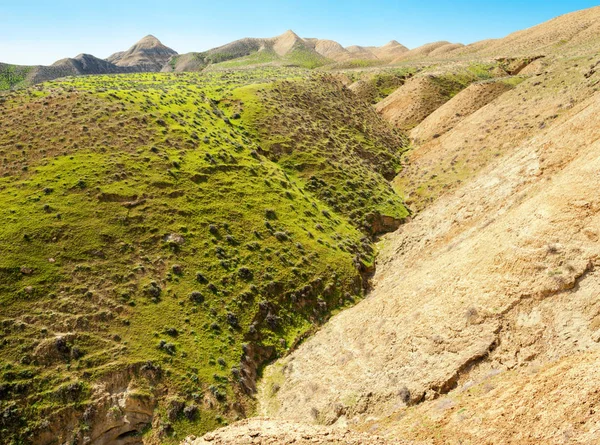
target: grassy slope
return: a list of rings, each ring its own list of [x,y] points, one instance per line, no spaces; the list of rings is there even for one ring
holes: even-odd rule
[[[26,66],[20,66],[0,63],[0,91],[7,90],[23,85],[28,73],[31,71],[32,67]]]
[[[252,410],[251,401],[243,395],[244,363],[250,344],[258,362],[285,352],[295,340],[337,308],[349,304],[362,293],[361,269],[372,260],[372,248],[352,207],[366,201],[374,189],[385,194],[371,208],[400,217],[407,213],[378,171],[397,167],[404,139],[397,136],[376,137],[372,127],[357,127],[357,122],[373,110],[341,110],[312,123],[317,127],[328,125],[335,129],[328,144],[323,141],[323,128],[312,136],[325,148],[350,144],[350,151],[375,149],[377,157],[367,162],[345,150],[336,152],[332,178],[351,180],[363,195],[342,206],[338,190],[328,194],[307,185],[307,176],[291,167],[298,159],[318,172],[330,154],[322,150],[299,150],[279,159],[270,155],[273,145],[260,130],[278,115],[292,117],[261,92],[274,91],[270,83],[277,78],[295,78],[285,88],[315,91],[320,82],[304,80],[305,71],[278,70],[201,75],[148,74],[86,77],[50,83],[8,96],[0,108],[0,212],[4,223],[0,230],[0,301],[2,305],[0,359],[1,433],[8,443],[21,443],[67,412],[80,416],[92,399],[91,384],[118,371],[150,366],[164,376],[157,380],[139,378],[139,391],[160,399],[157,411],[165,443],[213,428]],[[200,407],[200,417],[192,423],[180,415],[173,422],[166,419],[169,405],[164,392]],[[327,83],[320,94],[319,111],[339,106],[338,86]],[[279,129],[278,137],[294,137],[293,126]],[[91,427],[82,419],[73,434],[83,434]],[[349,164],[353,172],[338,171]]]
[[[201,53],[193,53],[193,56],[197,62],[196,70],[200,70],[210,67],[210,70],[221,70],[244,67],[254,67],[262,65],[274,65],[295,67],[312,69],[329,64],[331,60],[321,55],[301,44],[297,43],[288,53],[283,56],[278,55],[270,46],[259,45],[256,41],[250,39],[246,41],[235,42],[226,46],[214,49]],[[176,56],[170,60],[170,66],[174,69],[180,56]]]
[[[261,150],[267,157],[279,163],[288,173],[296,176],[310,190],[335,211],[349,216],[354,225],[368,233],[371,229],[369,215],[378,214],[402,219],[409,215],[402,202],[382,178],[391,178],[400,169],[399,154],[408,143],[405,137],[382,121],[369,106],[356,107],[356,97],[334,77],[327,75],[318,75],[305,82],[280,81],[258,92],[259,104],[270,104],[268,110],[253,108],[254,126],[262,143]]]

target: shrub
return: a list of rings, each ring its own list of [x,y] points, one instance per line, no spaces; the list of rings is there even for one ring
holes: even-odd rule
[[[240,277],[241,278],[245,280],[250,280],[253,278],[253,274],[251,270],[246,267],[242,267],[238,269],[238,274]]]
[[[193,404],[186,406],[183,411],[185,416],[188,420],[193,421],[197,419],[199,414],[199,409],[197,405]]]
[[[284,232],[276,232],[273,234],[278,241],[286,241],[289,239],[288,235]]]
[[[231,312],[229,312],[226,317],[229,325],[235,328],[239,327],[239,321],[236,315]]]
[[[202,293],[198,291],[195,291],[190,294],[190,300],[194,303],[198,304],[203,303],[205,299]]]

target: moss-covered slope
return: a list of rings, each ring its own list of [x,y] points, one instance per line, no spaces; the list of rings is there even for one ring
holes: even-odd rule
[[[108,417],[127,437],[143,434],[149,442],[173,443],[189,432],[203,432],[253,411],[251,396],[257,371],[264,362],[286,352],[295,342],[334,311],[362,296],[364,271],[368,269],[373,257],[368,225],[360,214],[362,204],[369,212],[401,219],[407,213],[385,179],[395,172],[405,141],[361,102],[352,103],[351,93],[330,79],[309,79],[305,71],[280,69],[216,74],[144,74],[79,78],[50,83],[4,96],[0,108],[0,246],[0,332],[0,435],[9,443],[82,440],[106,433]],[[132,404],[147,407],[149,418],[124,430]],[[122,388],[123,406],[115,402],[117,388]],[[286,77],[294,81],[272,83]]]

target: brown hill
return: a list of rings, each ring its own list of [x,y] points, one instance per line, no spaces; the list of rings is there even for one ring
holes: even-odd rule
[[[142,39],[126,51],[116,53],[108,57],[106,60],[118,66],[125,67],[133,67],[131,66],[142,67],[147,71],[160,71],[166,63],[172,56],[177,55],[177,52],[165,46],[155,36],[149,35]]]
[[[512,88],[511,84],[503,80],[495,80],[472,84],[436,110],[415,128],[411,132],[411,137],[421,144],[435,138],[439,137],[453,128],[460,122],[473,113],[491,102],[504,93]]]
[[[355,45],[346,48],[346,50],[352,54],[353,59],[360,60],[377,60],[377,57],[369,48]]]
[[[346,61],[352,58],[351,53],[344,48],[341,44],[332,40],[324,40],[318,39],[311,38],[307,39],[304,39],[315,51],[323,56],[328,58],[337,62]]]
[[[15,70],[24,73],[23,79],[18,86],[24,86],[36,84],[51,80],[68,76],[133,73],[138,72],[156,72],[160,71],[169,58],[177,54],[175,51],[161,44],[159,40],[152,36],[147,36],[126,51],[116,53],[104,60],[89,54],[81,54],[73,58],[67,58],[59,60],[49,66],[11,66]],[[0,77],[0,86],[3,81]]]
[[[399,88],[393,93],[376,105],[376,110],[385,118],[399,128],[406,130],[412,129],[449,99],[443,88],[434,76],[420,76],[408,80],[404,85]]]
[[[142,66],[121,67],[113,64],[107,61],[88,54],[81,54],[73,58],[62,59],[49,66],[35,66],[30,70],[26,80],[27,84],[35,84],[63,77],[70,76],[110,74],[129,73],[146,71]]]
[[[166,72],[197,71],[202,70],[211,65],[223,64],[224,68],[259,65],[294,65],[312,68],[333,62],[315,50],[316,43],[314,39],[303,39],[289,29],[282,35],[271,38],[244,38],[204,52],[195,52],[171,57],[162,71]]]
[[[456,47],[456,45],[449,42],[443,41],[435,42],[423,45],[419,47],[403,53],[399,56],[392,60],[392,63],[396,63],[409,60],[416,60],[428,57],[432,52],[443,50],[441,49],[449,46]]]
[[[408,52],[410,50],[408,48],[396,41],[392,40],[385,45],[378,47],[368,47],[367,49],[375,55],[378,59],[387,61],[391,61],[399,57],[403,54]]]
[[[600,41],[600,7],[595,7],[560,16],[544,23],[525,30],[519,31],[501,39],[489,40],[469,45],[462,49],[453,52],[452,56],[522,56],[538,54],[546,55],[559,53],[564,54],[594,51]]]

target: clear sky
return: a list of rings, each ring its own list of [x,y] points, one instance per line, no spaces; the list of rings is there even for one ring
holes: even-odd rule
[[[180,53],[205,50],[244,37],[272,37],[291,29],[301,36],[336,40],[343,45],[382,45],[394,39],[411,48],[433,41],[443,40],[466,43],[484,39],[502,37],[514,31],[535,25],[562,14],[598,5],[598,0],[453,0],[315,0],[293,1],[287,0],[221,1],[109,0],[43,0],[17,1],[0,0],[0,61],[19,64],[50,64],[59,59],[85,52],[104,58],[114,52],[126,49],[145,35],[152,34]]]

